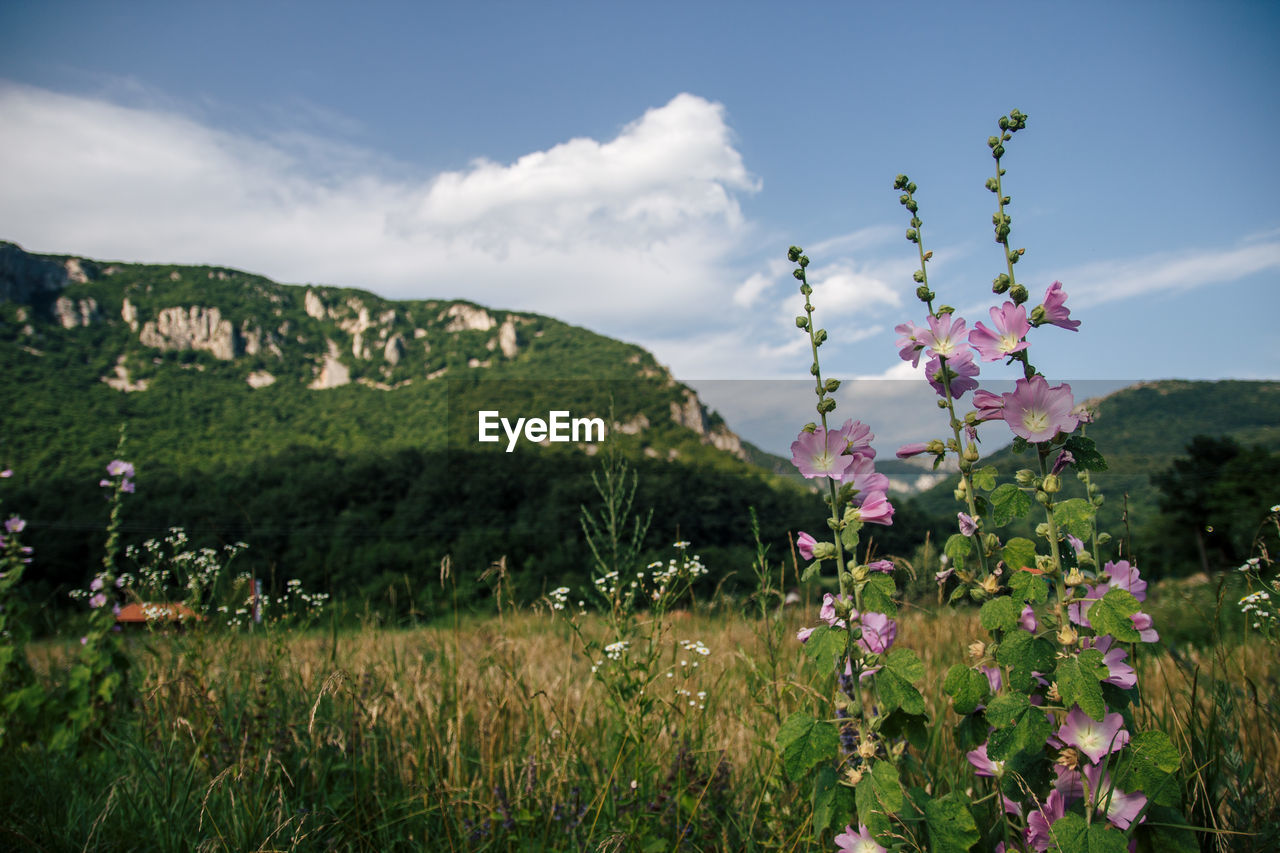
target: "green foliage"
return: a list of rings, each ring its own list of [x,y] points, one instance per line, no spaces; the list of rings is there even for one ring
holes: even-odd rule
[[[820,763],[833,760],[838,755],[839,739],[837,728],[829,722],[814,719],[812,715],[804,711],[797,711],[789,716],[783,723],[776,737],[776,742],[782,753],[783,765],[789,779],[799,780]]]

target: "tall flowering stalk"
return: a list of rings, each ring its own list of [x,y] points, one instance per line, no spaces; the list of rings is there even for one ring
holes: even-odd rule
[[[814,323],[813,290],[807,280],[808,257],[794,245],[788,252],[804,301],[804,314],[796,317],[796,326],[809,335],[818,420],[805,425],[792,446],[793,462],[804,477],[820,481],[830,512],[824,534],[799,533],[797,545],[802,557],[810,563],[801,577],[804,583],[822,577],[824,565],[834,564],[836,593],[826,592],[819,615],[823,624],[802,629],[797,636],[826,687],[816,711],[796,711],[783,722],[776,738],[785,771],[792,780],[812,785],[812,826],[820,834],[845,828],[833,838],[841,850],[886,850],[880,843],[903,838],[923,839],[949,831],[976,838],[972,819],[956,797],[932,798],[909,784],[910,762],[905,757],[909,743],[921,746],[927,729],[924,699],[915,685],[924,675],[923,664],[912,650],[894,646],[898,633],[894,564],[859,554],[860,532],[866,524],[891,525],[894,511],[887,498],[888,478],[875,472],[871,430],[859,421],[848,420],[836,428],[827,418],[838,406],[833,396],[841,381],[823,377],[818,354],[828,335]],[[939,327],[935,330],[939,341],[957,330]]]
[[[32,558],[32,548],[22,544],[21,536],[28,523],[17,514],[11,514],[0,527],[0,747],[33,735],[44,705],[44,693],[35,678],[26,656],[26,644],[30,637],[28,623],[17,610],[18,603],[14,592]],[[0,472],[0,480],[13,477],[13,469],[6,468]]]
[[[1015,268],[1026,249],[1011,247],[1012,224],[1003,163],[1006,142],[1026,126],[1027,116],[1015,110],[999,120],[999,134],[988,139],[996,170],[985,186],[998,197],[993,230],[1003,256],[1003,269],[993,281],[993,291],[1009,300],[989,310],[990,324],[967,325],[949,306],[934,307],[935,294],[928,286],[915,184],[901,174],[893,184],[912,217],[907,239],[919,248],[918,297],[927,307],[926,326],[901,325],[900,356],[914,362],[929,355],[928,377],[948,414],[950,437],[901,448],[899,457],[931,452],[937,464],[954,453],[960,468],[958,530],[944,545],[950,566],[938,582],[953,586],[949,600],[981,602],[980,621],[989,638],[970,644],[970,665],[958,664],[947,673],[943,687],[962,719],[956,731],[976,776],[991,780],[985,850],[1125,851],[1153,813],[1164,826],[1179,824],[1178,754],[1165,732],[1136,730],[1132,710],[1139,697],[1131,656],[1137,644],[1160,639],[1150,617],[1141,610],[1147,587],[1136,566],[1124,560],[1102,562],[1101,549],[1109,540],[1096,529],[1096,513],[1103,500],[1089,476],[1107,465],[1083,430],[1092,415],[1076,403],[1069,384],[1052,385],[1032,362],[1028,333],[1047,324],[1076,331],[1061,283],[1050,284],[1041,303],[1027,313],[1028,289],[1016,279]],[[1013,433],[1015,453],[1033,452],[1036,466],[1018,471],[1014,483],[997,484],[997,469],[978,466],[978,430],[1000,421]],[[1023,374],[1011,392],[996,394],[979,388],[979,360],[1020,366]],[[1034,539],[1000,536],[996,531],[1031,512],[1037,503],[1043,514]],[[1085,484],[1087,497],[1064,499],[1062,478],[1070,468]],[[959,417],[956,403],[971,390],[973,410]]]

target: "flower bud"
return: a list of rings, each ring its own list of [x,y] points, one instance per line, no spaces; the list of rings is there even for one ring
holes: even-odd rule
[[[1054,566],[1052,557],[1048,555],[1042,555],[1036,554],[1036,567],[1042,574],[1050,574],[1054,573]]]
[[[807,297],[812,294],[812,287],[806,282],[801,284],[800,292]]]
[[[1104,532],[1098,534],[1097,539],[1099,545],[1104,545],[1109,544],[1112,539],[1111,534]]]
[[[840,380],[833,378],[826,380],[825,387],[826,392],[833,393],[839,388],[841,384]]]
[[[803,250],[794,245],[789,248],[787,256],[789,261],[793,262],[797,262]]]
[[[837,549],[834,543],[823,541],[819,541],[814,544],[813,549],[813,560],[818,561],[835,558],[837,553]]]
[[[814,336],[814,341],[816,345],[821,346],[827,339],[828,335],[825,329],[818,329]]]
[[[1047,493],[1054,494],[1060,491],[1061,485],[1058,475],[1050,473],[1043,478],[1042,489]]]
[[[1057,639],[1060,645],[1065,646],[1070,646],[1076,643],[1078,639],[1078,632],[1069,624],[1064,624],[1058,632]]]
[[[1101,507],[1105,500],[1105,497],[1100,494],[1092,497],[1089,501],[1096,507]]]
[[[983,542],[987,553],[990,554],[995,552],[999,546],[999,538],[993,533],[986,533],[983,538]]]
[[[1026,302],[1029,295],[1026,287],[1020,284],[1015,284],[1010,288],[1009,295],[1015,305],[1020,305]]]
[[[993,149],[997,147],[1000,143],[999,137],[995,136],[990,136],[987,141],[988,146]]]
[[[898,174],[895,178],[893,189],[897,190],[901,190],[905,188],[908,182],[908,177],[904,174]]]
[[[980,459],[980,455],[975,445],[969,442],[964,450],[963,457],[966,461],[975,462]]]
[[[974,641],[968,645],[968,651],[970,658],[976,661],[983,659],[986,653],[986,645],[981,641]]]
[[[906,239],[910,242],[914,243],[918,242],[918,232],[913,228],[909,228],[906,232]]]
[[[808,257],[802,254],[798,259],[798,263],[802,269],[807,267],[810,261]]]
[[[796,327],[802,329],[808,329],[809,321],[805,316],[797,316],[795,319]]]
[[[1090,566],[1095,565],[1094,557],[1089,551],[1083,551],[1077,554],[1077,561],[1082,566]]]
[[[1034,473],[1031,469],[1021,469],[1015,473],[1015,480],[1018,485],[1025,488],[1032,487],[1035,483],[1036,477]]]
[[[798,280],[803,280],[805,276],[805,272],[801,269],[797,269],[792,272],[793,277]]]
[[[916,297],[922,302],[928,302],[932,300],[935,294],[922,284],[921,286],[916,289]]]
[[[1077,567],[1073,567],[1067,574],[1064,580],[1066,587],[1073,587],[1079,586],[1085,583],[1085,579],[1083,575]]]
[[[850,574],[854,583],[861,583],[865,582],[871,570],[865,565],[857,565],[850,570]]]
[[[1037,327],[1046,323],[1046,312],[1042,303],[1031,310],[1029,319],[1032,326]]]
[[[816,423],[810,422],[803,426],[801,431],[807,433],[811,434],[815,432],[817,427]]]
[[[994,595],[1000,589],[999,579],[993,574],[988,574],[982,581],[980,585],[982,590],[989,595]]]
[[[1035,526],[1035,534],[1041,538],[1048,538],[1049,534],[1049,527],[1047,522],[1041,522]]]
[[[986,181],[985,186],[988,190],[994,193],[998,191],[998,184],[995,178],[988,178]]]
[[[1035,500],[1042,505],[1048,506],[1051,501],[1050,495],[1042,490],[1038,489],[1035,493]]]
[[[858,747],[858,754],[863,758],[869,760],[875,757],[877,750],[877,746],[870,736],[866,736],[860,743]]]
[[[856,788],[863,779],[864,773],[862,769],[853,767],[849,767],[845,773],[845,777],[844,784],[850,787]]]
[[[919,284],[924,282],[925,274],[923,270],[918,269],[913,272],[913,280]]]
[[[993,292],[999,294],[1003,294],[1010,288],[1011,281],[1007,273],[1002,273],[993,280]]]

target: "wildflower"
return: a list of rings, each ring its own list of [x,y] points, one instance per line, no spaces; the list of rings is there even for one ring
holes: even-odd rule
[[[928,330],[921,330],[920,341],[926,348],[926,355],[950,359],[969,352],[965,321],[950,314],[938,315],[927,317]]]
[[[1104,567],[1104,571],[1110,578],[1107,584],[1108,589],[1122,589],[1129,592],[1139,601],[1145,601],[1147,586],[1147,582],[1140,578],[1139,570],[1126,560],[1116,562],[1108,561]]]
[[[1029,345],[1023,339],[1030,329],[1030,324],[1026,321],[1026,308],[1007,301],[1002,307],[992,307],[989,312],[996,331],[989,330],[980,322],[976,323],[968,338],[969,344],[977,349],[983,361],[996,361],[1026,349]]]
[[[816,628],[808,627],[798,629],[796,636],[801,643],[805,643]]]
[[[106,602],[106,596],[102,593],[98,593],[90,598],[89,603],[92,608],[96,609],[102,607]]]
[[[1027,820],[1026,841],[1036,851],[1048,851],[1051,842],[1050,826],[1065,815],[1065,802],[1061,794],[1055,789],[1049,793],[1042,805],[1032,811],[1028,816]]]
[[[823,602],[818,616],[830,626],[843,628],[847,627],[846,621],[838,615],[838,610],[843,610],[847,608],[854,619],[858,617],[857,611],[852,609],[852,600],[848,595],[835,596],[830,593],[824,593]]]
[[[888,652],[896,639],[897,623],[884,614],[873,612],[863,613],[861,620],[862,634],[858,644],[867,652],[871,654],[883,654]]]
[[[958,399],[968,392],[978,388],[976,377],[980,371],[973,359],[972,352],[966,350],[947,359],[945,364],[937,357],[931,358],[926,367],[926,376],[930,384],[940,396],[946,396],[946,385],[944,385],[944,374],[952,397]]]
[[[967,753],[967,759],[974,768],[975,776],[992,778],[1001,776],[1005,765],[1005,761],[996,761],[989,758],[987,750],[987,743],[983,743],[981,746]]]
[[[1134,687],[1137,683],[1136,670],[1124,662],[1129,654],[1121,647],[1114,645],[1114,638],[1109,635],[1105,635],[1086,643],[1086,647],[1092,647],[1103,653],[1103,662],[1108,668],[1108,677],[1102,681],[1126,689]]]
[[[1047,323],[1071,331],[1077,331],[1080,325],[1080,321],[1070,319],[1070,313],[1065,304],[1068,295],[1062,290],[1061,282],[1055,281],[1049,287],[1046,292],[1043,303],[1033,313],[1033,321],[1037,316],[1041,318],[1036,324]]]
[[[1083,768],[1083,775],[1089,784],[1090,799],[1094,803],[1100,803],[1108,790],[1107,819],[1118,828],[1127,830],[1142,811],[1148,800],[1142,792],[1127,793],[1113,787],[1110,775],[1105,773],[1102,765],[1091,765]]]
[[[817,544],[816,539],[806,532],[800,531],[797,536],[796,544],[801,557],[806,560],[812,560],[814,555],[814,545]]]
[[[960,533],[965,536],[971,536],[976,531],[977,527],[973,518],[963,512],[958,512],[958,523]]]
[[[122,476],[126,478],[132,478],[135,472],[132,464],[119,460],[114,460],[107,465],[107,473],[111,476]]]
[[[104,586],[103,576],[99,575],[91,582],[90,587],[91,591],[98,592],[102,590]]]
[[[841,436],[848,442],[844,452],[854,456],[873,460],[877,452],[870,446],[875,437],[868,425],[852,419],[846,421],[836,433]]]
[[[865,825],[859,823],[856,835],[851,825],[846,825],[844,832],[835,836],[834,840],[840,853],[887,853],[886,848],[878,844]]]
[[[25,528],[27,522],[15,514],[5,521],[4,528],[7,533],[17,533],[22,532]]]
[[[1141,612],[1131,614],[1130,618],[1134,628],[1139,634],[1141,642],[1152,643],[1159,641],[1159,636],[1157,631],[1153,627],[1153,621],[1151,615]]]
[[[1049,387],[1043,376],[1037,374],[1029,379],[1017,379],[1014,391],[1003,394],[1004,406],[1004,418],[1016,435],[1030,442],[1042,442],[1051,440],[1058,432],[1072,432],[1078,424],[1078,418],[1071,413],[1074,403],[1069,384]]]
[[[895,326],[895,331],[903,336],[897,342],[900,357],[906,361],[910,361],[913,367],[918,367],[920,355],[924,348],[924,344],[920,340],[921,336],[926,330],[909,322]]]
[[[925,452],[927,447],[926,443],[909,443],[899,448],[896,454],[898,459],[905,459],[910,458]]]
[[[872,492],[861,498],[859,505],[846,509],[846,520],[854,520],[866,523],[872,523],[890,526],[895,511],[883,492]]]
[[[890,560],[880,560],[867,563],[867,568],[871,571],[879,572],[887,574],[892,573],[894,566]]]
[[[1095,764],[1108,755],[1124,747],[1129,741],[1129,733],[1123,729],[1123,717],[1118,713],[1106,714],[1101,722],[1092,719],[1080,709],[1078,705],[1073,705],[1071,711],[1057,733],[1058,738],[1065,744],[1076,748]]]
[[[848,438],[839,431],[831,432],[818,427],[811,433],[803,431],[791,446],[793,463],[805,478],[829,477],[833,479],[841,479],[854,460],[854,457],[843,453],[848,445]]]
[[[889,486],[889,480],[887,476],[874,470],[874,463],[872,459],[865,456],[855,456],[853,461],[841,479],[841,485],[852,485],[857,493],[863,494],[874,492],[887,493]]]
[[[5,469],[0,472],[0,478],[8,478],[12,477],[13,473],[12,469]]]

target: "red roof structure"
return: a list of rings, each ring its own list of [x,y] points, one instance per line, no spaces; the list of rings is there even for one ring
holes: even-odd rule
[[[115,619],[120,623],[175,622],[200,621],[204,618],[196,613],[188,606],[179,602],[135,602],[123,606]]]

